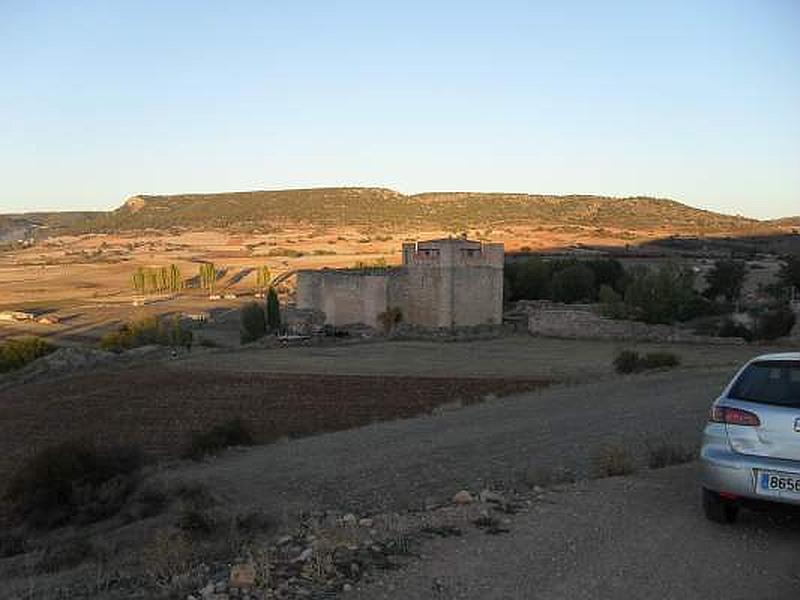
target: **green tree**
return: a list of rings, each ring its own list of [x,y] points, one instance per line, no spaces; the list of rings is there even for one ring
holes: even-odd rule
[[[240,339],[242,344],[249,343],[258,340],[266,334],[267,328],[267,323],[262,306],[255,302],[247,303],[242,309],[240,316],[241,325],[240,330]]]
[[[653,271],[644,266],[631,272],[631,281],[626,288],[624,298],[633,315],[646,322],[670,324],[676,321],[681,321],[708,313],[707,304],[693,288],[694,275],[691,270],[670,262]]]
[[[592,301],[596,296],[595,277],[594,272],[590,268],[583,264],[574,264],[556,272],[552,278],[550,286],[552,299],[556,301],[570,303],[582,301]]]
[[[174,263],[170,265],[169,270],[168,278],[170,291],[175,292],[181,292],[184,288],[184,281],[181,274],[179,267]]]
[[[276,291],[274,287],[270,287],[268,292],[266,301],[267,325],[270,332],[277,332],[281,326],[281,319],[279,299]]]
[[[162,293],[167,291],[170,289],[169,278],[169,272],[167,268],[163,266],[157,269],[158,287],[158,291]]]
[[[147,268],[145,271],[145,281],[146,279],[145,288],[146,292],[153,293],[158,292],[158,278],[157,274],[155,270],[151,268]]]
[[[713,269],[706,275],[707,288],[703,294],[709,299],[713,300],[722,295],[729,302],[734,302],[740,297],[746,274],[746,265],[743,261],[731,260],[719,260],[714,263]]]
[[[213,293],[216,281],[217,273],[214,263],[210,262],[207,262],[200,265],[199,270],[199,275],[202,288],[209,291],[211,293]]]
[[[608,284],[604,284],[600,286],[598,294],[598,299],[600,306],[601,313],[606,316],[615,319],[623,319],[627,317],[628,311],[621,295]]]
[[[135,291],[141,294],[145,293],[146,278],[145,273],[145,269],[139,265],[132,275],[132,285]]]
[[[521,262],[509,264],[506,268],[506,277],[509,283],[509,300],[513,301],[522,299],[529,300],[544,299],[549,297],[549,290],[551,274],[550,264],[539,258],[533,258]]]

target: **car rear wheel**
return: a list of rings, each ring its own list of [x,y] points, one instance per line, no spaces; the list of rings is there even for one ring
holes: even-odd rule
[[[734,502],[723,498],[717,493],[704,488],[702,498],[703,509],[706,517],[713,522],[727,524],[736,522],[739,510],[739,506]]]

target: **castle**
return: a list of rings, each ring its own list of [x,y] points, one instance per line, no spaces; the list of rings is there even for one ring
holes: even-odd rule
[[[297,308],[320,311],[325,314],[325,323],[341,326],[359,323],[379,327],[379,315],[391,309],[400,309],[403,323],[428,328],[449,328],[502,323],[504,247],[498,243],[484,243],[462,239],[439,239],[421,242],[403,243],[402,266],[385,268],[303,270],[297,272]]]

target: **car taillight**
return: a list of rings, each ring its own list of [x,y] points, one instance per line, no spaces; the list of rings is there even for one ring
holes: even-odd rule
[[[742,409],[720,406],[716,406],[711,409],[710,421],[735,425],[750,426],[760,426],[760,419],[756,414]]]

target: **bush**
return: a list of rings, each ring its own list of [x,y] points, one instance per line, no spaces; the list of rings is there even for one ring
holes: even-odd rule
[[[623,350],[618,353],[613,362],[615,369],[618,373],[625,373],[623,374],[637,372],[639,368],[639,362],[640,358],[638,352],[627,350]]]
[[[175,316],[169,322],[155,317],[148,317],[124,323],[115,331],[109,332],[101,338],[100,345],[102,349],[115,352],[120,352],[133,348],[148,345],[181,346],[185,345],[190,346],[193,336],[192,332],[182,326],[179,318]]]
[[[250,343],[259,339],[265,335],[267,330],[267,322],[264,310],[257,302],[251,302],[243,307],[240,314],[241,325],[240,330],[240,340],[242,344]]]
[[[401,323],[403,318],[402,311],[399,307],[392,307],[378,314],[377,319],[378,323],[382,326],[386,335],[388,335],[393,331],[395,327]]]
[[[725,318],[719,328],[716,334],[720,337],[735,337],[742,338],[748,341],[752,340],[753,335],[750,329],[744,325],[730,318]]]
[[[670,368],[678,366],[680,364],[680,360],[678,356],[669,352],[652,352],[654,353],[649,353],[640,359],[639,364],[639,368],[643,370],[661,368]]]
[[[614,319],[625,319],[628,315],[628,309],[619,293],[607,284],[602,284],[598,293],[598,300],[600,304],[600,312],[605,316]]]
[[[54,346],[38,337],[28,336],[27,337],[15,338],[9,339],[0,345],[0,373],[13,370],[18,369],[39,358],[46,355],[55,350]]]
[[[616,372],[624,374],[640,372],[644,370],[660,368],[669,368],[677,366],[681,363],[678,356],[672,353],[666,352],[654,352],[641,356],[638,352],[629,350],[623,350],[618,353],[613,362]]]
[[[50,529],[71,521],[87,523],[104,519],[117,513],[138,483],[138,473],[144,462],[143,455],[137,449],[121,447],[100,451],[91,443],[80,441],[69,441],[46,449],[35,455],[16,472],[9,485],[7,495],[13,510],[20,518],[36,528]]]
[[[254,442],[251,433],[240,419],[235,419],[214,427],[207,432],[194,434],[185,453],[186,457],[196,460],[200,460],[206,456],[216,454],[227,447],[252,445]]]
[[[620,445],[610,445],[601,449],[595,457],[596,476],[601,477],[610,477],[627,475],[632,474],[635,470],[635,464],[632,456],[628,449]]]
[[[787,335],[791,332],[796,320],[794,312],[789,307],[781,307],[768,310],[759,315],[757,319],[753,334],[753,339],[766,340],[774,340]]]

